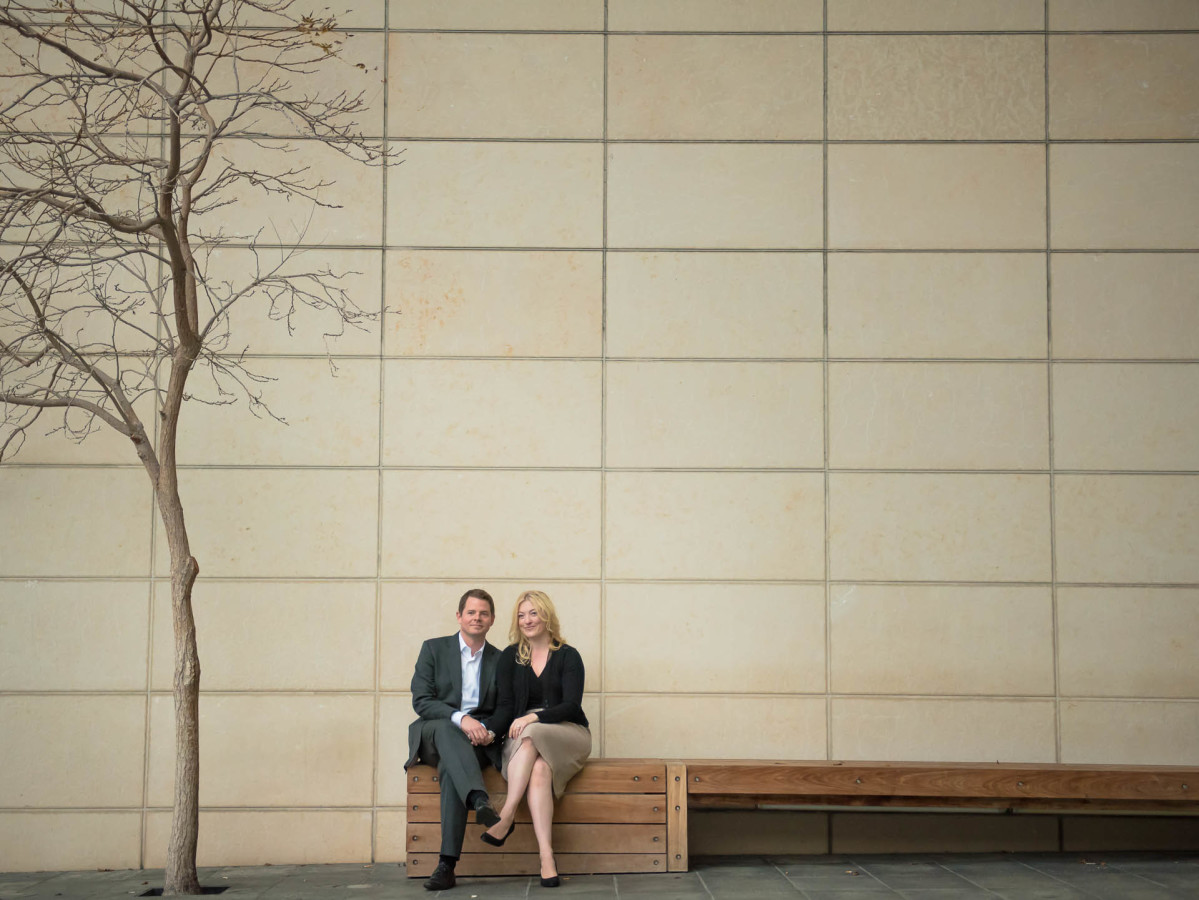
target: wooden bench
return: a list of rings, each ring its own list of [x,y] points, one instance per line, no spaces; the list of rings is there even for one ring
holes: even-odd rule
[[[1156,766],[1103,766],[1099,765],[804,761],[696,761],[686,762],[688,807],[692,808],[752,808],[775,805],[890,807],[986,807],[1028,811],[1059,812],[1100,810],[1191,813],[1199,811],[1199,768]]]
[[[554,817],[554,843],[559,873],[572,874],[686,871],[688,867],[686,844],[687,808],[685,770],[681,764],[662,760],[590,759],[557,804]],[[407,772],[407,876],[427,877],[437,865],[440,841],[439,786],[436,768],[416,765]],[[527,808],[523,803],[517,817],[518,827],[501,849],[481,842],[482,826],[468,824],[462,855],[455,871],[460,875],[530,875],[539,872],[537,845]],[[506,786],[498,772],[490,768],[484,771],[484,781],[496,808],[503,802]]]
[[[689,863],[687,844],[688,810],[788,807],[835,808],[974,808],[981,807],[1051,813],[1099,811],[1199,814],[1199,768],[1159,766],[730,760],[594,760],[573,780],[555,809],[554,840],[559,871],[564,874],[686,871]],[[431,767],[415,766],[408,773],[407,875],[426,877],[437,865],[440,834],[437,772]],[[522,806],[516,821],[521,824],[503,848],[489,847],[478,838],[483,828],[470,824],[457,872],[462,875],[528,875],[538,872],[537,846],[526,807]],[[505,784],[497,772],[488,769],[484,780],[495,804],[502,803]]]

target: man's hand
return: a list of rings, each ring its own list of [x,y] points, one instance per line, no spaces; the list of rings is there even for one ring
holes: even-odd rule
[[[485,745],[488,741],[488,729],[480,722],[469,715],[464,715],[460,721],[459,726],[469,739],[472,745],[477,746]]]

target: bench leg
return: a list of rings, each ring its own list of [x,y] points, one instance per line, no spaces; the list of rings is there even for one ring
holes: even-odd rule
[[[666,793],[667,811],[667,872],[687,872],[689,867],[688,846],[687,767],[682,763],[668,763],[667,768],[667,789]]]

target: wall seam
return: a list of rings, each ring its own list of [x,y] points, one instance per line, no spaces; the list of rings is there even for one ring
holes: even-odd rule
[[[826,759],[833,759],[833,687],[831,581],[831,509],[829,379],[829,243],[829,61],[828,0],[823,0],[822,7],[822,251],[822,366],[823,410],[822,424],[824,527],[824,614]],[[831,816],[828,837],[830,852],[832,843]]]

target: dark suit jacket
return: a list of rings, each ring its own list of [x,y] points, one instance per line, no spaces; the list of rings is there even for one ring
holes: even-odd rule
[[[423,721],[447,719],[460,708],[462,697],[462,675],[458,632],[449,636],[425,640],[419,653],[411,685],[413,707],[420,717],[409,726],[409,757],[404,767],[408,768],[418,761]],[[503,733],[491,723],[498,701],[496,674],[500,651],[489,643],[485,643],[480,672],[480,691],[479,706],[470,714],[496,733],[498,738],[483,750],[496,769],[500,768]]]
[[[578,651],[573,646],[563,645],[559,650],[550,652],[541,680],[545,691],[543,710],[537,714],[540,722],[547,723],[572,722],[588,728],[588,721],[581,706],[585,677],[584,664]],[[499,702],[492,727],[499,733],[499,727],[506,733],[513,720],[527,713],[529,709],[529,682],[534,677],[531,666],[517,664],[517,645],[512,644],[502,652],[498,666]]]

